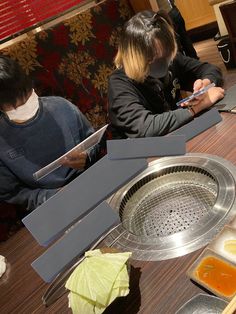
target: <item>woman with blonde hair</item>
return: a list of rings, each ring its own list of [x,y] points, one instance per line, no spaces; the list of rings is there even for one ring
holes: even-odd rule
[[[195,59],[185,56],[177,52],[177,48],[174,31],[170,20],[166,12],[160,10],[156,13],[151,11],[147,11],[139,12],[126,23],[123,30],[115,60],[116,69],[109,78],[108,90],[109,114],[113,134],[113,138],[142,137],[158,136],[166,134],[178,128],[184,124],[192,120],[196,114],[209,107],[224,96],[224,91],[221,87],[213,87],[209,89],[207,93],[194,99],[191,103],[191,107],[186,106],[190,104],[183,104],[181,109],[175,105],[181,99],[180,90],[195,92],[208,85],[214,82],[217,86],[221,86],[223,83],[221,72],[217,67],[208,63],[203,63]]]

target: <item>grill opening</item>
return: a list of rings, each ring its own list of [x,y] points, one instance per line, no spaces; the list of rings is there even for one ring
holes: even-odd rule
[[[207,216],[214,205],[216,201],[218,192],[218,186],[217,181],[214,176],[204,169],[198,167],[187,165],[185,166],[182,165],[178,166],[168,167],[147,175],[134,184],[127,192],[120,203],[119,212],[122,223],[125,229],[136,236],[151,237],[164,237],[170,235],[189,229],[193,225],[199,222],[203,217]]]
[[[217,156],[199,153],[188,153],[183,156],[164,157],[150,162],[145,170],[113,194],[108,201],[111,207],[120,214],[121,222],[104,240],[107,246],[111,246],[123,251],[132,251],[132,259],[151,261],[160,261],[185,255],[205,246],[221,231],[225,224],[230,224],[232,219],[236,219],[236,167],[228,161]]]

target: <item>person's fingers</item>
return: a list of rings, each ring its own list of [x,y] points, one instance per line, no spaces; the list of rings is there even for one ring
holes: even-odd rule
[[[210,83],[211,85],[211,81],[208,79],[197,79],[194,83],[193,88],[193,92],[196,92],[205,87],[209,85]]]
[[[72,151],[67,157],[67,159],[71,160],[83,158],[86,158],[87,154],[88,153],[84,152]]]
[[[193,107],[198,105],[200,102],[200,101],[201,100],[195,99],[190,102],[192,103],[189,103],[189,107]]]
[[[203,81],[201,79],[197,79],[194,83],[193,88],[193,92],[195,92],[199,90],[203,87]]]
[[[218,90],[223,96],[225,94],[225,90],[223,88],[219,87],[218,86]]]
[[[63,163],[63,165],[71,168],[78,169],[83,169],[85,167],[86,161],[87,160],[65,160]]]
[[[67,166],[73,168],[78,168],[76,169],[83,168],[85,165],[85,161],[79,160],[80,161],[74,160],[69,160],[71,161],[66,161],[62,164],[65,166]]]
[[[84,168],[86,164],[87,154],[86,152],[73,152],[68,156],[66,156],[63,160],[61,164],[68,167],[76,169],[84,169]]]

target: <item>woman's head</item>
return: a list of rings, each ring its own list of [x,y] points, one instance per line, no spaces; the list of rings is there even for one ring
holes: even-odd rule
[[[0,110],[5,111],[7,108],[16,107],[18,103],[24,103],[28,97],[32,90],[32,82],[30,78],[26,75],[18,63],[6,56],[0,55]]]
[[[125,24],[120,41],[118,52],[115,59],[115,63],[118,68],[123,67],[125,72],[128,77],[137,81],[142,82],[150,72],[150,66],[155,60],[162,59],[170,62],[176,54],[177,49],[174,32],[171,22],[167,14],[162,11],[156,13],[151,11],[143,11],[134,16]]]

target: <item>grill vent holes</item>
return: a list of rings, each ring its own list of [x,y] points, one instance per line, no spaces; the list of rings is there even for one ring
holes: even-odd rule
[[[193,225],[197,223],[204,217],[208,215],[208,211],[214,206],[217,196],[218,188],[216,181],[212,175],[204,169],[192,166],[173,166],[150,174],[146,176],[133,185],[128,191],[121,202],[119,211],[123,225],[128,231],[138,236],[153,237],[163,237],[189,229]]]
[[[221,231],[225,224],[229,224],[236,216],[236,166],[217,156],[207,154],[195,153],[182,156],[175,156],[160,158],[151,162],[145,170],[126,184],[109,199],[109,204],[120,216],[122,223],[106,237],[105,244],[116,248],[122,251],[131,251],[133,259],[149,261],[160,261],[185,255],[205,246]]]

